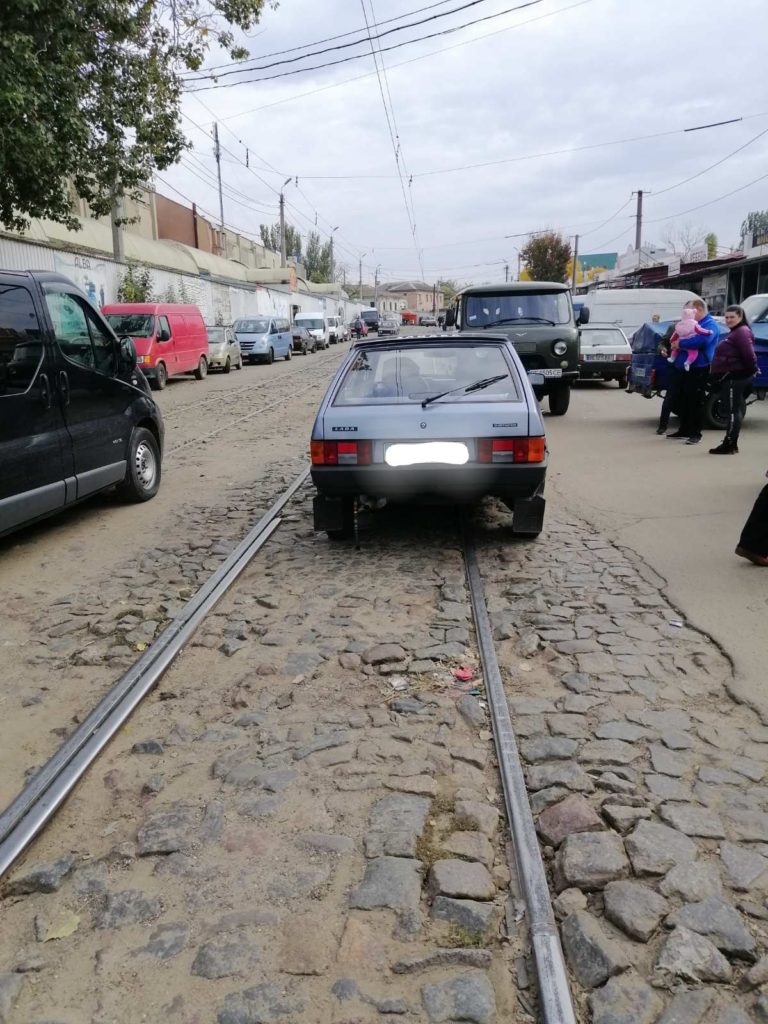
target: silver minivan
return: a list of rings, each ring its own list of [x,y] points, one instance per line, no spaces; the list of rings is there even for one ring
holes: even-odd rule
[[[291,359],[292,351],[293,335],[289,320],[285,318],[255,316],[236,320],[233,326],[235,337],[239,344],[243,360],[252,363],[256,362],[271,363],[277,358]]]
[[[316,341],[319,349],[324,349],[328,348],[331,342],[331,331],[329,319],[321,312],[315,313],[299,313],[294,318],[295,325],[305,328]]]

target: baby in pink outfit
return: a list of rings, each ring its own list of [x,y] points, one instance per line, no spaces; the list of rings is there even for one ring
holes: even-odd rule
[[[689,371],[691,366],[695,361],[699,353],[698,348],[688,349],[685,344],[686,340],[696,336],[706,336],[711,335],[711,331],[701,328],[695,319],[695,309],[686,306],[683,311],[683,319],[676,324],[674,332],[670,340],[670,355],[668,359],[668,363],[674,363],[681,349],[685,352],[685,359],[684,370]]]

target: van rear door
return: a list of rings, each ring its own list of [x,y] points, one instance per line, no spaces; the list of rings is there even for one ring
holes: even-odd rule
[[[70,478],[71,498],[74,498],[72,447],[55,390],[55,374],[44,324],[32,290],[11,275],[0,275],[0,468],[0,535],[22,524],[62,508],[67,502],[66,478]]]

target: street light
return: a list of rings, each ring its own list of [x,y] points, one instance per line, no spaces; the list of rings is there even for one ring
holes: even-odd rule
[[[285,203],[283,191],[284,187],[293,179],[290,176],[282,185],[279,198],[280,222],[280,234],[281,256],[281,268],[285,268],[287,265],[286,244],[285,215],[284,209]]]

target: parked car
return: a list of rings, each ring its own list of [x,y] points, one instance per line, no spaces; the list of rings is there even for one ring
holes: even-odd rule
[[[594,379],[599,378],[607,381],[616,380],[620,387],[626,387],[632,351],[630,344],[622,329],[613,324],[598,324],[590,322],[589,327],[582,327],[580,334],[579,379]]]
[[[369,331],[377,332],[379,324],[379,311],[375,308],[363,308],[360,313],[360,317],[366,324]]]
[[[346,536],[352,528],[355,501],[362,495],[378,504],[384,501],[446,500],[455,503],[471,503],[489,494],[501,498],[513,512],[512,531],[533,537],[542,531],[547,454],[542,415],[532,387],[545,379],[527,375],[510,341],[505,336],[470,333],[446,338],[442,335],[361,341],[349,351],[322,400],[311,434],[311,476],[318,493],[314,500],[314,526],[336,540]]]
[[[41,271],[19,273],[0,271],[0,516],[0,536],[114,486],[128,501],[146,501],[156,495],[160,485],[164,429],[161,412],[153,400],[145,377],[137,367],[136,348],[128,336],[119,341],[106,321],[76,286],[63,275]]]
[[[437,327],[437,320],[434,314],[430,313],[424,313],[419,316],[419,326],[426,326]]]
[[[321,313],[300,313],[295,316],[294,323],[307,329],[312,337],[316,340],[318,348],[322,350],[328,348],[330,344],[330,326],[327,317]]]
[[[291,325],[287,319],[264,316],[256,316],[238,319],[233,326],[235,337],[239,344],[244,359],[251,363],[258,362],[272,364],[275,358],[291,359],[293,347],[293,337]]]
[[[209,363],[208,336],[202,315],[197,305],[148,303],[106,304],[101,311],[117,337],[130,337],[134,342],[139,366],[155,391],[164,389],[170,376],[192,372],[197,380],[203,380],[207,374]]]
[[[329,328],[329,340],[330,344],[342,343],[349,340],[349,334],[346,325],[341,317],[337,316],[327,316]]]
[[[309,332],[305,327],[294,325],[292,330],[293,340],[293,352],[305,355],[309,353],[314,354],[317,350],[318,345],[317,341]]]
[[[220,369],[225,373],[229,373],[232,367],[241,371],[243,365],[243,361],[239,343],[235,337],[232,326],[221,326],[215,325],[206,328],[209,346],[209,369]]]
[[[380,318],[378,332],[379,336],[390,335],[399,336],[400,328],[400,321],[399,317],[385,315]]]

